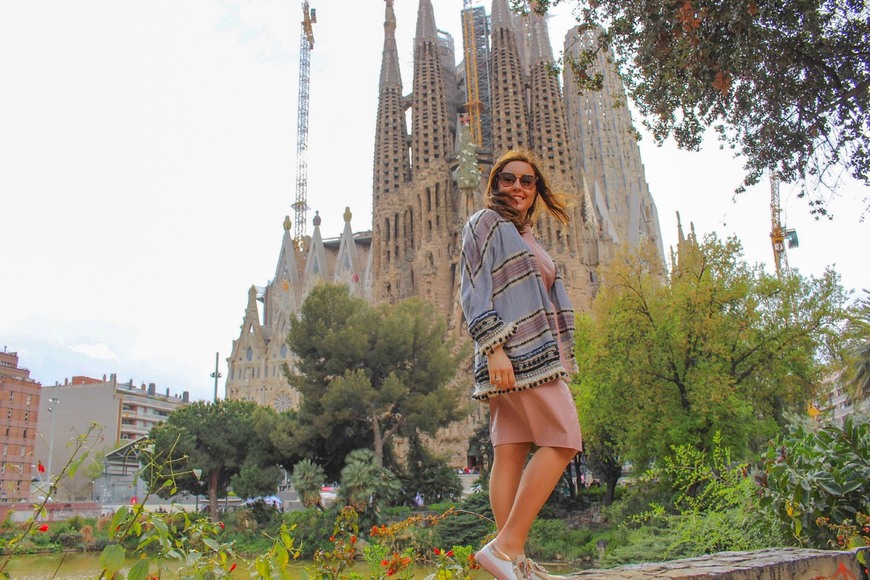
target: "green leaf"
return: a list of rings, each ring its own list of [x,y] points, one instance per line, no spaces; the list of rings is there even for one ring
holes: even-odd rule
[[[148,576],[149,570],[149,561],[146,559],[142,559],[132,566],[128,574],[128,580],[146,580]]]
[[[100,557],[100,561],[104,569],[108,572],[107,576],[111,577],[115,573],[119,571],[123,567],[125,559],[125,551],[123,547],[117,544],[105,546]]]

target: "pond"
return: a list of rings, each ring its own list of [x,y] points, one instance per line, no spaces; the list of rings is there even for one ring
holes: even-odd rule
[[[100,573],[99,553],[90,552],[84,553],[76,552],[68,552],[61,554],[50,554],[30,555],[14,557],[6,569],[13,580],[44,580],[53,578],[67,580],[90,580],[98,577]],[[246,568],[247,562],[241,562],[231,577],[239,580],[251,577]],[[432,573],[433,569],[419,567],[414,577],[421,579]],[[364,564],[358,564],[353,570],[366,578],[369,568]],[[299,561],[291,565],[301,573],[311,562]],[[483,571],[478,571],[475,577],[481,579],[491,578],[491,576]],[[157,572],[156,562],[152,567],[151,573]],[[136,560],[130,560],[131,567]]]

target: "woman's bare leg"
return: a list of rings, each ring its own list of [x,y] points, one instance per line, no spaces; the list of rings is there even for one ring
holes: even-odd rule
[[[495,460],[491,480],[491,501],[499,530],[496,544],[501,551],[512,559],[523,553],[529,531],[540,510],[554,489],[566,467],[577,452],[571,448],[542,447],[536,451],[522,472],[518,486],[514,487],[515,495],[506,520],[499,521],[500,515],[496,513],[496,503],[499,502],[499,510],[503,509],[502,503],[507,499],[500,497],[496,500],[492,495],[492,482],[495,478]]]
[[[523,473],[523,469],[531,447],[530,443],[519,443],[494,446],[494,456],[492,470],[490,475],[489,488],[490,501],[496,523],[497,532],[500,532],[508,520],[515,501]]]

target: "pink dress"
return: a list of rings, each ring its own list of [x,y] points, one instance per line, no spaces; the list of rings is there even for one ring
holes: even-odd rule
[[[515,443],[533,443],[540,447],[556,447],[582,450],[582,437],[574,400],[565,382],[558,379],[535,388],[489,397],[490,415],[490,435],[493,446]],[[521,235],[533,253],[545,284],[549,290],[555,279],[555,264],[531,233],[529,228]]]

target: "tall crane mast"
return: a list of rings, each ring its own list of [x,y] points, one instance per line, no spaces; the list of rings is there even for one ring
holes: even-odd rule
[[[307,230],[307,162],[310,75],[310,52],[314,47],[314,38],[312,26],[316,21],[316,10],[310,8],[307,0],[303,0],[302,5],[303,19],[301,23],[298,100],[297,140],[296,198],[293,205],[294,213],[295,230],[294,240],[299,248],[302,244]]]
[[[792,229],[784,229],[781,219],[780,181],[776,172],[771,169],[770,176],[771,199],[770,203],[771,217],[771,238],[776,274],[780,277],[789,273],[789,267],[786,248],[798,247],[798,240],[796,230]]]
[[[479,146],[483,144],[481,116],[482,105],[479,93],[479,85],[477,51],[475,32],[474,16],[470,0],[464,0],[464,8],[462,12],[464,50],[464,58],[466,74],[467,100],[466,107],[469,126],[473,142]]]

